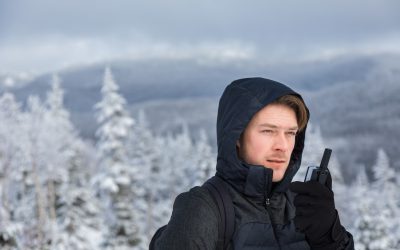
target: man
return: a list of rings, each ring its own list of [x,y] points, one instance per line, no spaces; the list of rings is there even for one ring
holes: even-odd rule
[[[223,180],[233,202],[235,218],[234,233],[229,242],[228,249],[294,249],[298,250],[307,249],[354,249],[352,237],[340,224],[339,216],[335,208],[330,175],[327,187],[315,181],[290,183],[300,166],[309,112],[300,95],[281,83],[261,78],[247,78],[234,81],[227,86],[219,102],[217,125],[218,154],[216,175]],[[194,187],[188,192],[181,194],[176,198],[171,218],[166,228],[157,238],[154,243],[156,249],[217,249],[219,219],[220,217],[218,207],[207,189],[203,187]]]

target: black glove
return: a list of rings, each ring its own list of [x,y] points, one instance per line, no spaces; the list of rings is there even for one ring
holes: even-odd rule
[[[294,220],[295,225],[298,230],[306,235],[306,238],[312,249],[339,249],[346,237],[346,230],[341,226],[338,214],[334,202],[334,192],[331,190],[332,180],[329,173],[326,185],[325,186],[316,181],[300,182],[294,182],[290,184],[290,191],[297,193],[293,203],[296,207],[296,216]]]

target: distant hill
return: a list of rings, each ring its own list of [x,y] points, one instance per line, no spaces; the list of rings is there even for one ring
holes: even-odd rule
[[[322,61],[269,64],[258,62],[241,61],[237,62],[217,63],[213,64],[189,60],[165,60],[119,61],[72,68],[59,72],[67,99],[74,99],[66,105],[75,110],[87,110],[87,101],[93,102],[98,100],[104,70],[105,66],[110,66],[117,82],[121,86],[121,91],[130,104],[150,100],[172,98],[207,96],[216,96],[220,95],[227,83],[235,79],[253,76],[260,76],[284,82],[298,89],[317,90],[327,86],[346,81],[358,81],[363,79],[364,75],[375,67],[378,62],[376,57],[358,56],[360,57],[344,57]],[[24,100],[30,94],[42,95],[48,90],[52,72],[37,77],[29,82],[22,85],[18,85],[13,90],[20,99]],[[0,86],[0,91],[4,91],[7,76],[1,76],[0,81],[5,81]]]
[[[153,130],[158,134],[178,129],[183,120],[187,121],[194,134],[203,127],[215,141],[215,122],[218,99],[226,85],[234,79],[252,76],[261,76],[284,82],[304,95],[310,107],[313,123],[321,125],[322,133],[333,146],[343,166],[352,165],[358,161],[370,167],[373,163],[377,147],[384,147],[396,167],[400,170],[400,157],[397,153],[400,148],[396,140],[400,134],[396,129],[400,124],[400,100],[398,94],[400,92],[399,55],[379,55],[377,56],[346,56],[323,61],[271,64],[244,61],[232,63],[217,63],[213,65],[189,60],[127,61],[119,61],[82,67],[78,67],[59,72],[65,92],[65,106],[70,110],[72,119],[84,137],[92,140],[96,125],[93,114],[93,106],[99,100],[104,68],[110,66],[122,93],[127,100],[132,114],[136,115],[139,109],[145,110]],[[38,95],[43,97],[50,86],[51,74],[44,74],[29,82],[11,89],[20,101],[25,101],[29,95]],[[0,92],[7,90],[0,85]],[[349,175],[353,174],[353,170],[349,171]]]

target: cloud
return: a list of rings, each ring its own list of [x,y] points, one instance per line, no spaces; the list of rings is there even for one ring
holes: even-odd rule
[[[141,1],[117,0],[112,3],[104,0],[88,0],[84,1],[70,0],[59,1],[43,0],[30,1],[17,0],[13,1],[0,1],[0,47],[1,59],[0,65],[5,71],[35,69],[40,71],[49,70],[79,63],[90,63],[102,60],[127,57],[132,58],[197,58],[210,61],[217,60],[225,61],[256,58],[257,60],[275,62],[282,60],[313,60],[317,58],[327,58],[346,53],[376,53],[380,51],[399,51],[395,43],[399,41],[400,2],[387,0],[380,1],[370,0],[339,1],[323,2],[314,0],[304,1],[274,1],[256,0],[251,2],[222,0],[217,2],[209,0],[199,1]]]
[[[43,37],[30,41],[26,41],[22,44],[12,43],[0,47],[0,54],[4,56],[0,62],[0,68],[7,72],[18,71],[22,71],[28,69],[35,72],[52,71],[71,66],[82,64],[90,64],[98,62],[122,59],[134,60],[151,59],[186,59],[193,60],[204,63],[221,63],[232,61],[248,60],[254,57],[254,46],[235,41],[204,42],[194,43],[173,43],[166,41],[156,41],[142,37],[138,40],[122,41],[112,39],[104,40],[88,38],[72,38],[60,36],[54,37]]]
[[[253,43],[230,39],[211,41],[200,41],[196,43],[161,40],[142,35],[130,40],[104,39],[86,37],[74,38],[63,36],[54,36],[42,37],[24,41],[20,43],[7,43],[0,47],[1,58],[0,63],[1,73],[17,73],[21,71],[27,71],[33,73],[40,73],[59,70],[73,66],[116,60],[155,60],[159,59],[190,60],[205,64],[216,65],[220,63],[232,63],[246,61],[247,64],[266,64],[293,63],[328,60],[341,56],[386,54],[400,54],[400,36],[396,35],[372,39],[361,42],[336,44],[336,43],[299,45],[278,44],[265,47]]]

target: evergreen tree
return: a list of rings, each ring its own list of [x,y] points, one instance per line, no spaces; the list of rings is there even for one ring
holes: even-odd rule
[[[126,101],[118,92],[118,86],[114,80],[110,69],[106,67],[104,77],[103,85],[101,90],[102,98],[100,102],[96,104],[97,114],[97,120],[100,126],[96,132],[98,140],[97,146],[99,154],[99,172],[105,173],[96,180],[100,183],[101,195],[104,201],[108,203],[107,223],[110,227],[107,233],[105,245],[107,249],[128,249],[138,244],[137,227],[134,223],[137,218],[134,216],[133,202],[135,198],[134,181],[134,172],[130,164],[127,150],[127,146],[134,120],[130,117],[125,109]]]
[[[1,249],[12,249],[17,247],[17,239],[22,230],[21,224],[15,221],[12,213],[17,205],[15,191],[15,185],[19,182],[18,173],[18,165],[22,162],[20,161],[22,150],[20,143],[21,141],[21,137],[18,130],[21,124],[21,117],[20,104],[17,103],[13,95],[9,93],[4,93],[0,98],[0,142],[1,140],[0,147],[0,245]]]
[[[136,197],[134,204],[135,209],[138,213],[136,224],[139,230],[140,237],[141,241],[137,247],[140,249],[148,249],[149,242],[152,236],[159,219],[163,214],[160,210],[161,206],[159,197],[159,193],[162,189],[161,187],[164,179],[166,178],[160,175],[160,166],[158,161],[159,157],[162,153],[162,148],[158,146],[158,142],[150,131],[144,111],[140,110],[138,114],[137,122],[133,128],[130,141],[129,148],[131,164],[133,166],[136,183],[135,187]]]
[[[63,106],[64,94],[60,84],[60,80],[58,76],[54,75],[52,81],[52,89],[48,92],[46,102],[46,123],[48,134],[50,138],[46,140],[48,144],[53,146],[46,152],[49,154],[46,161],[49,166],[50,177],[47,181],[50,216],[53,222],[53,236],[52,243],[55,249],[96,249],[99,239],[99,222],[97,218],[99,214],[97,201],[93,198],[88,185],[89,181],[87,174],[83,169],[88,169],[88,162],[84,162],[85,156],[85,145],[79,138],[77,133],[70,120],[69,113]],[[81,237],[83,232],[86,237]]]
[[[354,236],[357,249],[374,250],[393,249],[398,249],[396,235],[392,232],[396,232],[398,225],[398,220],[396,214],[399,208],[394,206],[395,200],[393,180],[394,180],[394,172],[389,166],[389,159],[383,150],[379,150],[375,166],[373,167],[375,180],[372,184],[366,183],[362,185],[363,180],[367,179],[363,173],[358,179],[357,184],[353,188],[357,196],[353,197],[356,202],[353,206],[355,206],[357,217]]]
[[[358,209],[357,211],[359,215],[355,222],[356,226],[356,230],[354,238],[356,245],[356,249],[365,250],[387,250],[394,249],[393,244],[391,237],[392,232],[390,231],[387,223],[388,217],[388,210],[384,209],[385,210],[379,209],[375,205],[374,207],[375,200],[369,196],[371,192],[365,192],[363,198],[357,201],[358,205]]]
[[[200,130],[199,138],[194,144],[194,151],[192,155],[194,167],[193,173],[195,176],[193,185],[200,186],[208,179],[215,174],[216,170],[216,155],[212,152],[212,148],[209,143],[206,132],[204,130]]]
[[[26,162],[23,166],[22,170],[24,177],[23,187],[22,199],[20,202],[23,205],[16,210],[20,221],[25,221],[24,230],[26,230],[24,246],[27,249],[49,249],[52,238],[51,227],[51,222],[49,222],[48,205],[46,182],[49,176],[48,167],[46,163],[48,145],[44,139],[48,135],[45,121],[46,111],[44,106],[37,96],[30,96],[28,99],[28,109],[25,115],[24,125],[26,130],[27,142],[24,147]]]
[[[185,191],[188,191],[195,181],[196,177],[194,174],[196,170],[196,166],[194,165],[193,152],[193,145],[188,127],[186,123],[182,123],[181,132],[174,135],[167,134],[165,143],[166,143],[165,147],[170,150],[164,152],[162,162],[163,165],[168,166],[166,175],[171,177],[169,181],[168,198],[174,200],[177,195]]]
[[[374,176],[375,180],[372,186],[374,190],[378,192],[377,200],[382,201],[376,203],[380,210],[387,211],[387,223],[390,232],[398,232],[400,223],[400,211],[399,202],[398,187],[396,181],[396,173],[394,169],[390,166],[390,162],[388,157],[386,153],[383,149],[379,149],[377,155],[377,159],[375,164],[372,169],[373,169]],[[397,234],[390,234],[388,236],[391,242],[393,241],[397,242],[400,241],[400,236]],[[396,243],[390,243],[394,245]]]
[[[61,195],[60,192],[64,187],[68,181],[68,162],[72,155],[73,151],[72,147],[73,141],[76,137],[71,123],[69,119],[69,113],[63,108],[63,98],[64,94],[60,84],[60,80],[57,75],[53,75],[51,86],[52,90],[47,93],[47,98],[45,104],[45,109],[42,126],[46,130],[46,134],[40,134],[43,136],[38,140],[45,145],[53,145],[45,150],[43,150],[44,164],[46,175],[44,182],[47,195],[47,207],[49,218],[51,243],[52,245],[56,244],[57,238],[60,233],[57,222],[57,213],[56,208],[60,204],[56,204],[57,200],[59,200]]]
[[[375,164],[372,169],[373,169],[375,180],[375,185],[379,188],[384,188],[384,186],[395,182],[396,180],[396,175],[394,170],[390,166],[389,159],[385,151],[381,148],[380,148],[377,153],[377,159]]]
[[[367,191],[366,189],[371,186],[367,175],[366,170],[364,165],[359,165],[361,166],[357,166],[358,171],[356,172],[358,173],[355,180],[348,187],[348,191],[345,199],[340,200],[344,204],[340,204],[341,206],[346,207],[345,213],[343,214],[347,220],[352,222],[347,225],[351,232],[355,232],[359,229],[355,228],[354,219],[360,216],[359,211],[359,205],[358,201],[363,198],[363,197]]]

